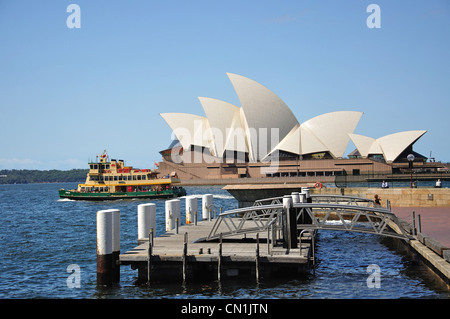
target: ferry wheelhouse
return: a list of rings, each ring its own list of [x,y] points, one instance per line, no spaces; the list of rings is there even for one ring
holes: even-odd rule
[[[106,152],[97,156],[97,161],[89,163],[89,171],[87,175],[85,183],[79,184],[77,190],[70,190],[60,189],[59,194],[60,198],[67,198],[77,200],[100,200],[123,199],[146,198],[166,198],[177,197],[186,195],[185,189],[176,184],[180,182],[175,171],[166,176],[158,177],[159,171],[150,169],[138,169],[131,166],[125,166],[123,160],[110,159]]]

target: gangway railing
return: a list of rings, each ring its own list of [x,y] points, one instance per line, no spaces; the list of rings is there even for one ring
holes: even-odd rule
[[[297,209],[297,220],[301,220],[303,216],[308,216],[311,223],[305,224],[297,224],[298,229],[338,230],[345,231],[349,231],[367,233],[390,237],[399,238],[408,240],[409,236],[403,228],[397,216],[389,210],[381,207],[370,207],[351,205],[316,203],[295,203],[292,208]],[[391,227],[390,224],[395,225],[398,232]]]
[[[333,204],[331,203],[342,204],[352,205],[359,206],[363,206],[374,207],[375,205],[374,200],[362,197],[343,195],[332,195],[317,194],[313,195],[309,195],[313,203],[326,203]],[[253,206],[257,206],[271,204],[281,204],[283,200],[283,196],[278,196],[280,197],[275,197],[257,200],[254,202]]]
[[[297,222],[297,229],[337,230],[367,233],[409,240],[409,236],[403,228],[395,214],[387,209],[380,207],[359,206],[357,201],[351,201],[350,204],[328,203],[315,202],[311,203],[293,203],[290,209],[289,213],[294,214]],[[224,237],[247,233],[268,231],[269,227],[273,229],[282,229],[286,234],[288,219],[286,218],[287,210],[282,203],[265,205],[259,204],[254,206],[226,211],[218,215],[215,223],[206,239],[211,240],[219,238],[220,234]],[[398,232],[389,225],[394,224]],[[302,223],[305,219],[309,223]]]
[[[221,233],[223,237],[245,233],[249,233],[266,231],[271,225],[275,224],[278,218],[282,217],[283,206],[279,204],[275,205],[267,205],[255,207],[240,208],[226,211],[218,215],[216,221],[211,230],[207,240],[218,239]]]

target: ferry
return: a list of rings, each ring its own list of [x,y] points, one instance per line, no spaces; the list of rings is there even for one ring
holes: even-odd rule
[[[110,159],[105,150],[102,154],[97,155],[95,162],[89,162],[89,170],[84,184],[79,184],[77,189],[72,190],[60,189],[59,192],[60,199],[85,200],[99,200],[167,198],[186,196],[186,190],[182,187],[177,185],[180,181],[175,171],[166,176],[158,177],[159,171],[150,169],[138,169],[125,165],[123,160]]]

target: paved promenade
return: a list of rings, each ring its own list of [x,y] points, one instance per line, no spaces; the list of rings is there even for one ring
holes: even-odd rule
[[[408,222],[411,223],[412,219],[412,211],[415,211],[416,217],[416,228],[418,227],[417,220],[418,220],[417,215],[420,214],[421,218],[422,233],[423,233],[436,240],[450,249],[450,207],[392,207],[392,211],[399,217]]]

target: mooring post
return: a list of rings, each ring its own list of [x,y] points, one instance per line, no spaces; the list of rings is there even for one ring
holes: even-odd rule
[[[292,205],[292,200],[291,196],[284,196],[283,199],[283,215],[282,213],[283,219],[282,223],[283,229],[283,237],[284,247],[288,248],[289,250],[291,247],[291,242],[290,237],[291,239],[290,226],[290,216],[289,212]]]
[[[186,208],[185,207],[186,213],[186,224],[189,224],[193,222],[194,218],[193,213],[197,211],[198,209],[198,198],[195,196],[187,196],[186,199],[186,204],[185,202]]]
[[[142,204],[138,205],[138,241],[145,241],[145,239],[148,234],[149,229],[156,229],[156,204],[152,203]]]
[[[112,210],[112,269],[112,282],[116,283],[120,282],[120,258],[119,260],[120,252],[120,210],[116,209]]]
[[[178,199],[174,199],[170,200],[165,201],[165,207],[166,227],[166,231],[170,231],[176,227],[175,223],[177,218],[180,219],[181,215],[180,211],[181,207],[180,200]]]
[[[304,195],[302,199],[301,200],[305,203],[312,203],[312,198],[310,195],[310,191],[308,187],[302,187],[302,192]],[[304,224],[311,224],[313,223],[312,219],[309,215],[304,213],[303,215],[302,213],[302,218],[301,223]]]
[[[297,247],[297,228],[296,213],[292,203],[292,197],[286,194],[283,198],[283,208],[285,211],[286,219],[286,237],[285,239],[288,249],[295,248]]]
[[[415,211],[413,211],[412,214],[412,229],[411,231],[413,236],[417,235],[416,234],[415,218]]]
[[[311,233],[312,237],[312,245],[311,249],[312,253],[313,271],[313,274],[315,274],[315,236],[314,231]]]
[[[421,233],[422,232],[421,227],[421,216],[422,215],[418,214],[418,233]]]
[[[113,245],[113,214],[112,210],[102,210],[97,212],[96,220],[97,224],[97,285],[104,285],[108,286],[112,284],[113,280],[113,259],[112,255]]]
[[[222,256],[222,233],[220,233],[219,238],[219,245],[218,262],[218,280],[220,283],[221,278]]]
[[[202,219],[205,220],[210,220],[210,210],[212,206],[213,202],[213,195],[211,194],[206,194],[202,196]]]
[[[153,241],[153,231],[151,231],[148,236],[148,247],[147,266],[147,283],[150,287],[151,279],[151,261],[152,257]]]
[[[166,200],[165,213],[165,228],[166,232],[171,231],[173,229],[172,214]]]
[[[303,187],[301,188],[302,192],[303,193],[304,193],[306,198],[306,202],[308,203],[312,203],[312,197],[310,195],[310,191],[308,187]]]
[[[259,233],[256,233],[256,256],[255,260],[256,264],[256,279],[258,283],[259,281],[259,258],[260,254],[259,247]]]
[[[300,193],[298,192],[292,192],[291,194],[293,202],[293,204],[298,203],[300,203]]]
[[[292,200],[292,204],[300,203],[301,201],[300,193],[298,192],[292,192],[291,194]],[[292,208],[292,211],[295,216],[293,219],[291,215],[291,222],[298,223],[300,222],[297,220],[297,216],[300,209],[298,208]],[[295,237],[297,237],[297,231],[295,231]]]
[[[153,247],[154,243],[154,228],[150,228],[149,235],[149,239]]]
[[[187,256],[187,252],[188,238],[188,234],[189,233],[185,232],[184,237],[184,243],[182,260],[183,266],[182,264],[183,270],[182,269],[183,275],[183,284],[187,283],[186,282],[186,274]]]

